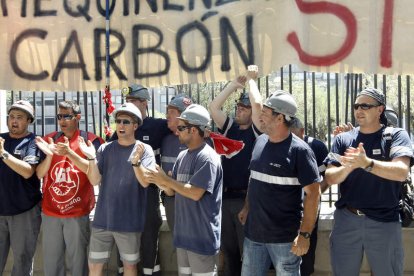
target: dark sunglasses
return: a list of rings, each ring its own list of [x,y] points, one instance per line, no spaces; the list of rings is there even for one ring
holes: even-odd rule
[[[381,105],[379,104],[374,105],[376,104],[361,103],[363,104],[354,104],[353,106],[354,110],[358,110],[358,109],[360,106],[362,110],[368,110],[374,107],[377,107]]]
[[[178,127],[177,125],[177,130],[181,132],[185,130],[185,129],[189,129],[194,126],[190,125],[179,125]]]
[[[116,119],[115,122],[117,124],[129,125],[133,123],[129,120],[125,119]]]
[[[57,114],[56,117],[59,121],[60,120],[64,119],[65,121],[69,121],[73,119],[75,116],[76,115],[68,114]]]

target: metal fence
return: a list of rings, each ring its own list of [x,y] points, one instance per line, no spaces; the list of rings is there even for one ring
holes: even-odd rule
[[[354,123],[352,106],[357,92],[368,86],[381,89],[385,93],[387,105],[393,108],[399,116],[399,125],[407,130],[413,142],[414,116],[411,107],[414,103],[414,99],[411,95],[411,76],[397,76],[357,74],[320,73],[301,71],[294,65],[288,65],[275,72],[258,80],[259,88],[264,98],[276,90],[280,89],[288,91],[295,97],[299,107],[299,116],[304,122],[306,134],[324,140],[330,150],[332,139],[331,132],[336,125],[348,122]],[[9,91],[7,105],[19,99],[28,99],[35,105],[36,115],[35,123],[31,127],[34,133],[42,136],[49,132],[57,130],[58,126],[55,116],[58,108],[58,102],[62,100],[75,100],[82,106],[82,119],[80,123],[80,128],[104,136],[105,106],[102,99],[103,95],[101,91],[46,93],[36,92]],[[166,106],[171,98],[179,92],[189,94],[196,102],[206,106],[221,91],[226,83],[212,83],[204,84],[181,85],[174,87],[151,88],[152,100],[149,106],[149,116],[162,117]],[[330,189],[322,199],[331,205],[337,198],[336,190]],[[118,105],[124,101],[119,90],[112,91],[114,104]],[[234,113],[234,102],[229,101],[224,108],[228,113]]]

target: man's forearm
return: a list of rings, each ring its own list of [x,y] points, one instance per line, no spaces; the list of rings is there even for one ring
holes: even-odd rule
[[[71,160],[73,164],[77,167],[84,173],[86,173],[88,169],[89,164],[87,159],[83,158],[77,154],[77,153],[72,150],[70,150],[67,155],[67,157]]]
[[[100,184],[101,180],[101,175],[98,168],[96,159],[94,159],[89,161],[89,165],[86,173],[89,181],[93,186]]]
[[[198,201],[202,197],[205,192],[205,190],[201,188],[195,186],[189,183],[184,183],[177,181],[172,178],[168,177],[168,179],[165,179],[162,184],[163,185],[169,188],[183,196],[191,199],[195,201]]]
[[[403,181],[407,178],[409,171],[409,160],[407,156],[406,158],[402,158],[398,160],[392,161],[391,162],[374,160],[374,165],[371,171],[371,173],[378,176],[389,180],[402,182]]]
[[[50,168],[53,156],[54,155],[46,155],[46,158],[39,164],[38,165],[36,169],[36,174],[39,179],[43,178],[48,172],[49,168]]]
[[[311,233],[312,232],[317,218],[318,212],[319,199],[320,199],[319,193],[313,193],[311,194],[307,194],[304,200],[304,211],[303,218],[300,230],[302,232],[307,232]]]
[[[18,174],[27,179],[31,177],[35,171],[36,166],[35,165],[31,165],[28,163],[13,156],[10,153],[8,159],[3,159],[3,162],[14,171]]]
[[[348,176],[352,171],[354,169],[344,166],[336,167],[330,164],[328,168],[325,172],[325,178],[328,185],[339,184],[343,182]]]
[[[216,109],[221,109],[228,97],[235,91],[240,87],[235,83],[232,81],[233,82],[229,82],[224,88],[213,100],[210,104],[210,107]]]

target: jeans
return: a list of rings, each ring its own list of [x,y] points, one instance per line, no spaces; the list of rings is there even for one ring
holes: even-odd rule
[[[253,275],[258,276],[267,275],[271,261],[275,268],[277,276],[300,276],[300,269],[301,257],[297,256],[290,252],[292,243],[260,243],[252,241],[245,237],[244,244],[243,255],[242,276],[249,276]]]

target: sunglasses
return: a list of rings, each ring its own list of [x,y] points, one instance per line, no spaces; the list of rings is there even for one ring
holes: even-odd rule
[[[363,104],[354,104],[353,106],[354,110],[358,110],[358,109],[360,106],[362,110],[368,110],[374,107],[377,107],[381,105],[379,104],[374,105],[376,104],[361,103]]]
[[[177,130],[181,132],[185,130],[185,129],[189,129],[194,126],[190,125],[179,125],[178,127],[177,125]]]
[[[69,121],[73,119],[75,116],[76,115],[68,114],[57,114],[56,117],[59,121],[60,120],[64,119],[65,121]]]
[[[129,125],[133,123],[129,120],[125,119],[116,119],[115,122],[117,124]]]

